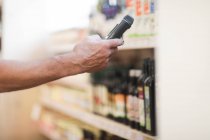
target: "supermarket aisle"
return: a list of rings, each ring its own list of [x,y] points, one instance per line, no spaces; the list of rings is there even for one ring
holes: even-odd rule
[[[5,0],[6,6],[4,13],[7,13],[4,28],[7,32],[4,36],[3,46],[4,50],[4,58],[10,58],[22,60],[38,59],[30,57],[46,57],[71,51],[77,42],[90,34],[100,34],[103,38],[112,30],[114,26],[122,20],[125,15],[130,14],[135,20],[132,26],[123,36],[125,42],[113,56],[107,68],[98,72],[73,76],[43,85],[37,88],[6,94],[0,94],[0,140],[116,140],[210,140],[210,112],[209,108],[210,90],[209,85],[210,81],[209,40],[210,26],[209,10],[210,0],[196,0],[125,0],[91,0],[87,1],[51,0]],[[47,37],[49,41],[46,46],[36,46],[37,40]],[[32,120],[31,113],[35,112],[36,120]],[[35,51],[38,47],[39,52]]]

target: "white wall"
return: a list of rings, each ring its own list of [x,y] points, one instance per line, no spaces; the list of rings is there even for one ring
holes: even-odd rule
[[[47,39],[49,33],[56,31],[67,29],[73,27],[83,27],[88,26],[88,17],[91,7],[97,0],[90,0],[86,1],[80,0],[23,0],[4,0],[3,7],[3,58],[10,59],[14,59],[27,60],[32,58],[37,58],[44,57],[46,53],[45,50],[46,45],[45,42]]]
[[[210,0],[159,0],[159,41],[158,39],[159,44],[157,53],[158,65],[157,63],[158,71],[158,110],[159,140],[210,140],[210,73],[210,6]]]
[[[87,26],[89,23],[89,15],[90,11],[93,6],[97,1],[98,0],[46,0],[47,3],[46,8],[47,29],[49,32],[54,31],[67,29],[71,27],[87,27]]]
[[[40,47],[37,45],[37,41],[40,41],[45,35],[46,37],[45,22],[46,24],[45,17],[45,2],[42,0],[5,0],[3,3],[3,54],[3,58],[10,59],[18,59],[25,60],[31,58],[31,56],[33,56],[34,51],[36,52],[36,47]]]

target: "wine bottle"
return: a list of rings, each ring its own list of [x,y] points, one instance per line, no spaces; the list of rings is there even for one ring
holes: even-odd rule
[[[138,78],[140,74],[141,73],[137,70],[135,69],[133,70],[134,72],[134,76],[132,82],[129,87],[129,93],[131,96],[131,101],[132,101],[130,105],[131,105],[130,116],[130,126],[135,129],[139,129],[138,122],[140,121],[138,120],[137,119],[138,116],[137,113],[139,109],[138,102],[138,92],[137,88]]]
[[[139,117],[140,127],[141,131],[145,132],[145,123],[146,125],[145,118],[145,101],[144,86],[144,82],[148,75],[148,59],[145,59],[143,65],[143,74],[139,77],[138,82],[138,86],[139,102]]]
[[[148,72],[149,76],[145,79],[144,85],[145,101],[145,116],[146,124],[145,126],[146,132],[152,135],[154,135],[156,134],[155,115],[155,85],[154,62],[152,59],[148,64],[149,68],[149,74]]]
[[[123,76],[122,80],[121,89],[124,96],[124,114],[125,112],[124,124],[128,125],[127,109],[126,104],[127,106],[127,102],[126,98],[128,95],[128,71],[127,70],[123,72]]]
[[[108,88],[108,113],[107,117],[110,119],[113,119],[114,118],[113,113],[114,113],[113,108],[114,104],[114,100],[113,87],[110,85]]]
[[[114,101],[114,86],[115,82],[114,84],[115,79],[114,81],[115,77],[115,70],[112,66],[112,68],[110,68],[107,72],[105,76],[106,78],[105,86],[106,84],[108,91],[108,113],[107,117],[110,119],[114,119],[114,111],[115,113],[114,106],[115,106]]]
[[[125,97],[122,91],[122,89],[120,83],[116,84],[116,85],[114,89],[114,93],[115,107],[115,114],[114,116],[116,121],[121,122],[119,123],[124,123],[125,116],[125,112],[124,107],[125,109],[125,101],[124,103],[125,98],[124,100]]]
[[[129,81],[128,92],[126,104],[127,112],[128,124],[132,127],[134,126],[134,122],[133,109],[133,93],[132,95],[133,90],[134,86],[133,88],[135,77],[135,70],[131,69],[129,72]]]
[[[135,70],[135,76],[133,91],[133,106],[134,120],[134,124],[133,128],[138,129],[136,130],[140,130],[140,126],[139,115],[140,114],[139,111],[139,101],[138,86],[138,78],[142,75],[142,71],[140,70]]]

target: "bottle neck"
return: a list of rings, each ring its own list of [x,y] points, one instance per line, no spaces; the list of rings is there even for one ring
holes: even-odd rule
[[[149,73],[149,60],[147,59],[144,60],[143,69],[143,74],[147,76]]]
[[[148,75],[148,70],[146,65],[144,65],[143,69],[143,73],[144,75]]]
[[[140,77],[135,77],[134,84],[136,87],[138,84],[138,78]]]
[[[149,76],[154,77],[155,73],[155,67],[154,69],[155,65],[154,67],[154,61],[152,60],[149,64],[149,68],[148,69],[150,70],[148,71],[149,73],[148,72]]]

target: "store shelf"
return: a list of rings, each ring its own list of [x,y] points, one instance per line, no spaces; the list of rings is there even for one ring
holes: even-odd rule
[[[155,137],[148,135],[138,131],[132,129],[126,126],[108,119],[93,114],[79,109],[74,108],[68,105],[69,106],[67,106],[57,103],[54,102],[49,99],[43,99],[42,101],[42,105],[51,109],[58,111],[67,115],[75,118],[86,123],[102,130],[106,131],[110,133],[121,137],[130,140],[155,140]]]
[[[128,50],[145,49],[152,49],[156,47],[155,35],[154,37],[142,38],[138,38],[126,39],[125,37],[124,42],[125,42],[121,47],[120,45],[119,50]],[[50,46],[50,48],[48,50],[49,53],[53,55],[66,53],[70,51],[72,51],[75,46],[75,44],[68,44],[70,43],[62,44],[62,43],[60,44],[56,43],[58,44],[54,46]]]
[[[140,46],[131,45],[129,46],[123,46],[119,47],[120,52],[121,51],[128,50],[134,50],[147,49],[153,49],[156,47],[152,46],[142,46],[138,47]]]
[[[119,47],[119,50],[129,50],[144,49],[152,49],[156,48],[157,45],[155,39],[156,41],[156,37],[154,36],[150,36],[152,37],[142,38],[134,38],[130,39],[126,38],[128,39],[125,38],[124,40],[125,42],[123,46]]]
[[[123,46],[119,47],[119,50],[130,50],[145,49],[151,49],[155,48],[155,44],[153,43],[137,43],[127,42],[129,43],[125,43]],[[62,45],[58,47],[52,47],[49,49],[49,53],[54,55],[58,54],[62,54],[73,50],[74,46],[75,45],[70,45],[66,44],[68,45]]]

